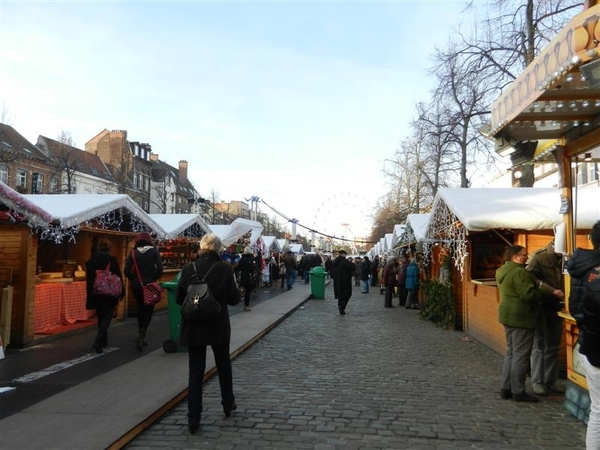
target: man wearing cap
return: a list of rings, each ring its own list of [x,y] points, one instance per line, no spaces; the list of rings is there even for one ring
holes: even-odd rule
[[[340,315],[345,315],[345,310],[350,298],[352,294],[352,279],[354,274],[355,268],[354,264],[350,262],[346,259],[347,253],[344,249],[338,251],[338,255],[332,263],[332,274],[334,290],[334,295],[338,302],[338,307]]]

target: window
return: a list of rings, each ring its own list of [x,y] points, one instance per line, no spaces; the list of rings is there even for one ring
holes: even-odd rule
[[[136,171],[136,173],[134,173],[134,178],[133,183],[135,188],[139,188],[139,175]]]
[[[0,181],[8,185],[8,171],[9,169],[7,165],[5,164],[0,164]]]
[[[58,190],[58,181],[57,177],[54,176],[50,178],[49,185],[49,193],[56,194]]]
[[[32,194],[42,194],[43,192],[43,184],[44,178],[43,174],[37,173],[33,173],[32,176]]]
[[[27,171],[22,169],[18,169],[17,171],[16,184],[18,187],[23,187],[24,189],[27,185]]]

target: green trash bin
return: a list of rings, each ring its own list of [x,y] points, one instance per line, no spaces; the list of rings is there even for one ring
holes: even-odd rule
[[[326,273],[325,269],[321,266],[316,266],[313,270],[309,271],[311,286],[311,294],[314,299],[325,299],[325,283]]]
[[[179,347],[178,343],[179,339],[179,331],[181,323],[180,305],[176,304],[176,292],[179,279],[181,272],[175,275],[174,281],[162,282],[161,285],[167,292],[169,325],[170,332],[169,333],[169,338],[163,344],[163,350],[168,353],[188,351],[186,347]]]

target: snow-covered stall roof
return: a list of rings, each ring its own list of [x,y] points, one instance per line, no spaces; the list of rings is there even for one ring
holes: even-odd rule
[[[393,233],[387,233],[384,235],[385,241],[386,251],[389,252],[392,250],[393,246]]]
[[[73,236],[67,229],[76,228],[92,220],[107,228],[118,226],[122,219],[112,214],[116,210],[122,209],[129,213],[131,221],[131,232],[150,231],[160,237],[165,236],[165,230],[158,224],[138,205],[127,195],[123,194],[77,194],[67,195],[36,194],[23,196],[36,206],[51,215],[51,223],[55,228],[48,236],[59,242],[65,236]]]
[[[501,229],[544,230],[553,228],[564,221],[563,216],[559,212],[561,208],[561,191],[553,188],[444,188],[439,190],[433,205],[432,214],[434,215],[427,235],[433,238],[432,233],[442,220],[446,209],[469,231],[483,231],[493,229]],[[583,188],[578,190],[576,195],[577,199],[577,227],[582,228],[590,228],[600,217],[600,188]]]
[[[286,251],[289,249],[289,245],[286,239],[277,239],[277,242],[281,250],[282,251]]]
[[[277,251],[277,252],[281,251],[278,241],[275,236],[261,236],[262,239],[265,247],[267,251]]]
[[[179,236],[199,237],[205,233],[209,233],[211,230],[209,226],[202,218],[199,214],[149,214],[150,218],[152,219],[164,229],[166,234],[164,236],[165,239],[172,239]]]
[[[290,245],[289,243],[289,250],[293,253],[297,255],[302,254],[304,254],[302,244],[295,243],[291,243]]]
[[[455,263],[460,272],[467,252],[466,245],[466,237],[469,232],[477,232],[495,229],[550,230],[565,221],[560,211],[562,205],[561,190],[553,188],[442,188],[438,192],[434,201],[426,236],[431,239],[452,241],[455,249]],[[577,228],[589,229],[600,217],[600,188],[581,188],[573,195],[576,206]]]
[[[21,215],[33,225],[48,225],[52,220],[52,216],[34,203],[29,200],[23,195],[19,193],[2,182],[0,182],[0,203],[17,213]]]
[[[260,235],[264,227],[258,222],[246,219],[237,218],[229,225],[217,225],[209,224],[210,231],[215,233],[220,237],[224,246],[226,247],[236,242],[240,238],[251,231],[250,244],[254,244]]]
[[[407,217],[407,227],[411,226],[410,227],[414,236],[417,241],[422,241],[425,239],[428,225],[431,215],[430,213],[425,213],[423,214],[409,214]]]

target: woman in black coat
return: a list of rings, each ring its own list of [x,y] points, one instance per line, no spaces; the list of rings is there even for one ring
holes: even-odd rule
[[[144,302],[143,285],[157,281],[161,276],[163,272],[163,267],[161,257],[159,251],[154,247],[152,237],[146,232],[140,234],[135,244],[126,261],[124,273],[131,282],[131,288],[136,301],[137,309],[138,333],[134,340],[137,349],[140,353],[148,344],[146,337],[147,331],[153,315],[155,305],[146,305]],[[135,256],[135,262],[139,271],[139,276],[134,263],[133,256]]]
[[[202,277],[212,268],[206,280],[214,296],[222,305],[220,316],[214,322],[190,322],[181,317],[180,335],[179,344],[184,347],[188,347],[189,361],[188,420],[189,431],[193,434],[198,430],[201,418],[202,408],[202,386],[206,363],[206,351],[208,344],[212,348],[218,373],[221,395],[221,402],[226,417],[230,416],[231,412],[237,408],[233,391],[233,381],[230,354],[230,347],[231,329],[227,305],[234,306],[240,302],[240,294],[236,283],[231,265],[222,261],[219,255],[222,245],[220,238],[213,233],[204,236],[200,242],[200,250],[196,261],[183,267],[178,284],[176,296],[176,303],[181,305],[185,299],[190,281],[195,272],[192,264],[195,264],[198,275]]]
[[[109,270],[121,279],[121,285],[123,286],[121,271],[117,259],[109,253],[112,246],[110,242],[105,239],[101,239],[98,244],[97,250],[86,263],[86,309],[96,311],[98,332],[95,340],[93,346],[97,353],[102,353],[103,349],[107,347],[107,334],[114,312],[115,307],[120,299],[124,296],[124,290],[122,286],[120,296],[105,296],[94,294],[93,289],[97,270],[104,270],[110,264]]]

